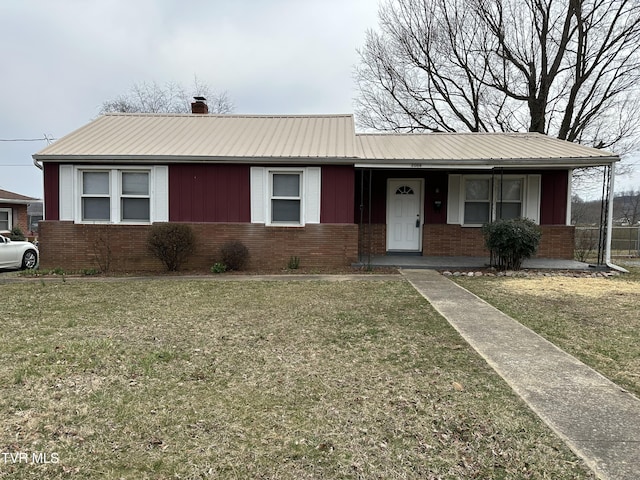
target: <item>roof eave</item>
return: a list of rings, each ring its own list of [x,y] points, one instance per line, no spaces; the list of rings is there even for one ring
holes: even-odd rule
[[[41,162],[64,163],[88,163],[111,164],[133,163],[138,164],[171,163],[220,163],[249,164],[272,163],[286,163],[295,165],[308,164],[337,164],[354,165],[358,168],[404,168],[441,169],[480,168],[484,169],[497,168],[573,168],[596,167],[606,165],[620,161],[620,156],[557,158],[499,159],[368,159],[352,156],[332,157],[213,157],[204,155],[188,156],[162,155],[142,155],[138,156],[124,155],[47,155],[33,154],[33,159]]]
[[[31,156],[36,160],[41,162],[64,163],[95,163],[106,164],[129,163],[143,164],[166,163],[224,163],[245,164],[268,163],[313,164],[354,164],[358,157],[338,157],[225,157],[215,157],[202,155],[190,156],[160,155],[142,155],[138,156],[122,155],[41,155],[35,154]]]
[[[0,203],[5,204],[10,204],[27,205],[38,202],[41,202],[41,200],[35,198],[27,200],[10,199],[6,199],[0,198]]]
[[[519,159],[437,159],[433,160],[411,159],[361,159],[355,164],[356,168],[398,168],[429,169],[446,169],[479,168],[486,169],[499,168],[578,168],[603,166],[620,161],[620,156],[604,156],[602,157],[568,158],[541,158]]]

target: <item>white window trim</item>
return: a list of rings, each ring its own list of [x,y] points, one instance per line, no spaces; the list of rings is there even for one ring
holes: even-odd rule
[[[251,223],[277,227],[303,227],[307,225],[320,223],[321,213],[321,194],[322,188],[321,167],[278,167],[252,166],[250,170],[250,185]],[[301,198],[301,223],[270,223],[271,213],[271,198],[270,193],[272,188],[271,173],[302,173],[300,194]]]
[[[490,197],[489,201],[490,205],[490,221],[497,220],[497,212],[499,201],[498,195],[500,180],[513,180],[520,179],[522,183],[520,204],[521,208],[521,216],[525,216],[527,209],[527,200],[528,176],[523,174],[513,175],[515,174],[497,175],[483,175],[473,174],[471,175],[462,175],[460,186],[459,196],[460,200],[459,205],[459,212],[460,224],[465,227],[480,227],[484,224],[478,223],[465,223],[465,218],[464,214],[466,199],[466,181],[476,179],[487,179],[491,181],[493,176],[493,184],[490,193]],[[516,202],[503,202],[506,203],[518,203]]]
[[[282,168],[268,168],[265,175],[267,183],[266,220],[266,226],[297,227],[301,227],[305,226],[305,192],[305,170],[298,168],[284,167]],[[274,197],[273,192],[273,174],[299,174],[299,194],[296,198],[300,203],[300,222],[272,222],[272,200],[281,198],[286,199],[295,199],[293,197]]]
[[[6,212],[8,221],[7,223],[8,227],[7,230],[0,230],[1,231],[5,231],[9,232],[11,231],[13,227],[12,222],[13,224],[13,213],[11,208],[0,208],[0,212]]]
[[[74,204],[74,222],[81,224],[110,224],[133,225],[148,225],[156,221],[164,221],[161,219],[156,219],[154,196],[155,172],[155,168],[151,166],[110,166],[106,168],[104,165],[88,166],[76,166],[73,178]],[[149,196],[144,198],[149,198],[149,203],[150,217],[148,221],[141,221],[121,220],[122,176],[122,172],[145,172],[149,174]],[[83,220],[82,215],[83,181],[82,174],[89,171],[104,172],[109,172],[110,220]]]

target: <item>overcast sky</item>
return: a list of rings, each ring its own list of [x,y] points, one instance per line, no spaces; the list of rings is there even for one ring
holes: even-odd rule
[[[297,114],[352,113],[356,92],[352,74],[357,61],[356,49],[364,44],[366,30],[377,25],[377,0],[0,0],[0,51],[2,60],[0,103],[0,188],[39,198],[43,197],[41,172],[33,165],[31,155],[46,146],[45,136],[60,138],[96,117],[102,103],[127,92],[134,83],[150,82],[192,84],[194,75],[217,91],[227,91],[239,114]],[[640,189],[639,181],[617,180],[619,187]],[[11,140],[39,138],[43,140],[28,142]]]
[[[352,71],[357,61],[356,49],[364,43],[366,28],[376,27],[378,3],[374,0],[75,0],[1,0],[0,5],[0,55],[2,59],[0,101],[0,140],[43,138],[47,135],[59,138],[96,117],[102,102],[127,92],[135,82],[177,82],[190,87],[195,75],[217,91],[227,91],[235,106],[235,113],[288,114],[352,113],[355,93]],[[0,142],[0,188],[35,197],[42,197],[41,172],[33,165],[31,155],[47,145],[43,140],[38,142]]]

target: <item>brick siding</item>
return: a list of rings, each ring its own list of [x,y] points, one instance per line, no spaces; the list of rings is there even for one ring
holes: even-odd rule
[[[386,252],[386,224],[364,224],[360,226],[359,231],[360,253],[363,255],[369,254],[376,255],[384,255]]]
[[[300,267],[321,268],[334,268],[347,266],[357,261],[358,226],[347,224],[314,224],[303,227],[268,227],[259,224],[237,223],[190,223],[196,236],[196,250],[182,269],[194,271],[208,271],[219,258],[219,249],[228,240],[241,240],[251,252],[247,269],[285,269],[291,256],[300,257]],[[116,272],[137,271],[163,271],[163,265],[147,251],[146,241],[150,226],[76,224],[63,221],[42,221],[39,226],[40,246],[40,269],[61,268],[68,271],[87,269],[102,269],[110,249],[110,271]]]
[[[19,204],[6,204],[0,203],[0,208],[6,209],[5,208],[11,209],[10,213],[12,222],[12,228],[19,227],[26,237],[29,231],[28,224],[27,205]],[[4,232],[5,236],[9,233]]]
[[[484,247],[484,240],[480,228],[468,227],[463,227],[459,225],[435,224],[425,224],[423,228],[423,256],[488,256],[488,252]],[[536,256],[541,258],[574,259],[575,230],[573,226],[545,225],[541,226],[542,234],[540,245]],[[368,245],[372,246],[371,253],[375,255],[383,255],[386,251],[386,229],[384,224],[373,224],[371,225],[362,225],[360,229],[360,243],[365,247],[361,252],[368,253]],[[371,238],[367,235],[371,231]]]

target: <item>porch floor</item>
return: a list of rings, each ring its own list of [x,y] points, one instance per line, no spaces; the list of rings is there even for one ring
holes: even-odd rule
[[[432,256],[388,255],[373,255],[370,262],[367,256],[363,256],[354,266],[392,267],[401,268],[424,269],[462,269],[487,268],[489,265],[489,257],[474,257],[458,256],[448,257]],[[537,258],[528,259],[523,262],[523,269],[566,270],[595,270],[590,264],[572,260]]]

